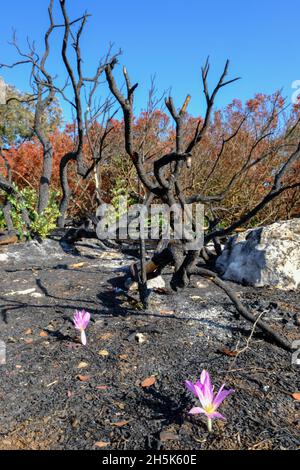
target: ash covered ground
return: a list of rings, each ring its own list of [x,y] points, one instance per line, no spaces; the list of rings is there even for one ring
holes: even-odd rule
[[[0,339],[6,343],[7,363],[0,366],[0,449],[147,449],[181,450],[198,449],[297,449],[300,442],[300,403],[291,396],[300,390],[299,366],[292,364],[291,354],[276,346],[257,329],[245,351],[236,356],[234,351],[245,348],[253,326],[237,316],[233,306],[225,294],[209,281],[195,277],[190,287],[178,293],[165,289],[158,289],[152,293],[150,309],[145,313],[133,295],[129,297],[114,288],[122,285],[123,273],[121,269],[133,262],[133,257],[118,250],[103,250],[95,240],[83,241],[72,247],[53,238],[42,243],[33,242],[0,248]],[[231,284],[243,302],[290,341],[300,339],[299,325],[300,293],[266,289],[257,289]],[[228,420],[215,422],[212,434],[207,434],[204,417],[187,415],[194,402],[190,393],[185,390],[184,381],[197,379],[203,367],[208,370],[217,387],[224,382],[236,391],[224,403],[220,410]],[[74,310],[84,308],[92,314],[92,322],[87,330],[88,344],[84,348],[79,342],[72,321]],[[171,274],[167,271],[163,274],[167,284]]]

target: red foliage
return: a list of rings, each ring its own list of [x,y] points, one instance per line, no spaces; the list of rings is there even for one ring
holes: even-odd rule
[[[32,141],[25,142],[16,148],[12,148],[6,152],[6,156],[10,164],[12,173],[13,179],[19,187],[23,187],[29,184],[35,188],[38,188],[40,176],[42,171],[43,155],[42,146],[35,137]],[[59,164],[62,156],[73,148],[73,142],[67,132],[61,132],[57,130],[50,135],[50,140],[53,146],[54,153],[53,156],[53,173],[52,184],[54,188],[59,189]]]
[[[200,145],[195,149],[193,157],[193,169],[184,174],[184,188],[190,188],[191,193],[204,188],[207,194],[213,194],[221,192],[237,170],[241,167],[249,151],[268,120],[272,115],[272,137],[262,140],[253,150],[250,158],[255,159],[272,147],[272,143],[284,136],[280,129],[290,129],[299,116],[300,105],[295,105],[290,113],[283,112],[286,103],[278,91],[271,96],[257,94],[243,106],[240,100],[235,99],[224,110],[215,112],[210,126]],[[130,191],[137,192],[137,182],[136,173],[124,147],[124,121],[115,119],[109,123],[111,130],[107,138],[105,151],[100,165],[102,198],[109,203],[116,180],[120,181]],[[134,121],[133,137],[135,147],[140,149],[151,173],[152,162],[164,154],[174,150],[175,132],[168,115],[158,109],[150,113],[143,111]],[[274,155],[251,169],[237,181],[236,189],[231,192],[225,204],[227,212],[231,207],[234,217],[241,211],[257,202],[257,197],[261,198],[268,192],[272,181],[271,173],[280,163],[280,156]],[[5,153],[11,165],[13,179],[20,188],[30,185],[37,189],[42,169],[42,149],[38,140],[34,139],[10,150]],[[69,166],[69,183],[73,193],[70,203],[69,215],[73,216],[95,209],[95,184],[93,175],[86,181],[77,176],[75,167],[72,162]],[[68,152],[73,151],[76,134],[76,124],[70,122],[63,131],[57,130],[49,136],[54,149],[52,184],[53,189],[60,190],[59,169],[61,158]],[[207,185],[206,180],[216,160],[224,138],[228,138],[238,127],[243,118],[247,120],[235,137],[230,141],[218,162],[213,176]],[[187,115],[184,124],[184,134],[186,142],[190,141],[202,119]],[[299,209],[299,191],[292,195],[288,210],[294,211]],[[97,140],[97,133],[104,132],[99,123],[95,123],[90,130],[90,138]],[[91,154],[87,139],[84,146],[85,160],[91,162]],[[274,212],[274,217],[285,217],[283,206]],[[289,177],[291,182],[299,169],[299,165],[294,167]],[[3,164],[0,171],[6,174]],[[285,208],[289,198],[285,196]]]

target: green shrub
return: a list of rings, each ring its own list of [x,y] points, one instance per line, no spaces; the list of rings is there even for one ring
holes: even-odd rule
[[[52,230],[56,227],[56,221],[60,214],[58,204],[59,192],[51,190],[48,205],[44,211],[39,215],[36,210],[38,195],[35,189],[28,187],[21,190],[14,184],[14,188],[19,197],[14,194],[7,197],[12,207],[11,214],[13,225],[18,234],[20,240],[31,239],[33,235],[36,235],[43,239],[47,237]],[[26,227],[22,217],[22,212],[25,208],[27,210],[31,223],[29,228]],[[3,212],[0,212],[0,228],[6,228]]]

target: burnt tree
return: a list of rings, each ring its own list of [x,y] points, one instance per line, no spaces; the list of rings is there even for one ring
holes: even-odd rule
[[[181,184],[181,175],[184,167],[191,168],[196,150],[201,144],[209,128],[216,96],[222,88],[238,80],[237,78],[227,80],[229,62],[227,61],[219,80],[210,94],[207,80],[210,67],[208,60],[202,70],[202,82],[206,104],[205,119],[199,119],[193,137],[187,141],[184,131],[184,118],[191,98],[189,94],[181,107],[178,111],[171,96],[164,101],[175,124],[176,138],[173,152],[164,155],[155,161],[150,171],[145,167],[142,156],[138,148],[134,148],[133,131],[133,115],[134,94],[138,84],[132,85],[126,68],[122,69],[126,86],[126,94],[122,93],[115,80],[113,71],[117,61],[115,60],[106,66],[105,71],[110,90],[122,108],[124,120],[125,148],[135,167],[140,181],[150,195],[171,207],[178,202],[183,209],[186,204],[199,203],[205,204],[208,229],[204,238],[204,245],[201,250],[186,250],[187,240],[182,240],[175,250],[170,246],[164,250],[163,254],[152,259],[155,269],[160,268],[172,263],[175,267],[170,286],[175,290],[186,287],[194,274],[211,279],[216,285],[225,291],[235,305],[238,311],[244,318],[253,323],[257,320],[255,316],[244,307],[230,288],[218,276],[214,270],[214,260],[222,251],[220,239],[231,234],[250,220],[269,203],[284,192],[300,186],[300,178],[291,183],[286,181],[286,176],[300,156],[300,143],[294,143],[291,148],[289,137],[298,128],[299,118],[280,140],[274,138],[274,124],[280,117],[275,104],[279,96],[274,99],[274,106],[264,124],[256,133],[255,139],[240,167],[219,194],[207,194],[203,186],[203,192],[187,196]],[[267,194],[252,208],[226,228],[219,228],[220,218],[216,215],[215,204],[220,205],[239,178],[268,158],[272,158],[280,153],[284,153],[284,162],[279,165],[273,176],[273,181]],[[244,115],[230,136],[224,137],[216,158],[208,177],[212,176],[229,142],[240,132],[247,121],[248,116]],[[290,344],[271,330],[263,321],[259,320],[256,325],[286,349],[291,350]],[[209,242],[213,242],[214,252],[208,246]],[[141,262],[145,256],[141,249]],[[255,152],[263,146],[259,155]],[[141,275],[145,279],[145,268]]]
[[[60,90],[66,100],[71,106],[75,115],[77,137],[74,146],[74,150],[64,155],[60,163],[60,177],[63,194],[60,204],[60,211],[61,215],[58,221],[58,225],[62,228],[65,224],[65,219],[69,201],[71,194],[71,190],[68,181],[68,166],[70,162],[75,162],[77,174],[84,179],[88,178],[93,171],[99,191],[99,182],[97,178],[97,168],[102,157],[105,146],[105,141],[110,131],[109,126],[110,117],[109,119],[110,101],[106,100],[103,105],[97,108],[94,112],[91,120],[91,110],[94,98],[99,86],[101,77],[109,61],[114,60],[114,58],[110,58],[110,49],[104,59],[100,60],[94,75],[90,77],[85,77],[82,67],[83,62],[81,48],[81,41],[83,32],[89,16],[86,12],[79,20],[71,21],[68,15],[65,0],[60,0],[60,6],[64,21],[64,33],[61,52],[63,61],[71,86],[73,98],[71,100]],[[101,126],[101,130],[97,134],[96,138],[91,138],[90,131],[92,127],[91,122],[96,123],[100,115],[107,117],[106,123]],[[88,165],[85,156],[85,150],[84,145],[86,141],[89,146],[89,151],[92,155],[93,161],[92,165]],[[70,45],[74,52],[76,65],[73,67],[69,51]],[[73,32],[72,25],[79,23],[77,31]],[[88,92],[86,92],[88,85],[90,86]],[[87,96],[83,96],[85,91]],[[99,193],[97,198],[100,200]]]
[[[51,106],[55,102],[56,92],[53,75],[47,70],[46,63],[50,53],[50,41],[53,31],[61,25],[54,24],[53,13],[53,8],[54,0],[50,0],[48,9],[49,21],[49,26],[44,37],[44,51],[41,56],[36,50],[34,43],[28,43],[29,47],[29,51],[25,52],[20,49],[15,34],[11,43],[14,47],[20,57],[20,60],[11,65],[1,64],[0,67],[13,68],[18,66],[27,64],[31,67],[30,76],[30,84],[33,92],[23,101],[14,97],[10,99],[25,103],[32,103],[34,106],[34,118],[31,132],[31,136],[36,136],[42,146],[43,152],[43,167],[39,187],[37,209],[38,214],[42,213],[48,205],[49,200],[53,161],[53,148],[49,137],[49,133],[45,128],[44,119]]]

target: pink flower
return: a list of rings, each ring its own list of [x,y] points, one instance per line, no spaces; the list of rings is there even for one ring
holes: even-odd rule
[[[211,383],[211,380],[209,374],[206,370],[203,370],[201,374],[200,379],[194,385],[191,381],[186,381],[185,384],[188,390],[192,392],[200,401],[201,407],[195,407],[190,410],[188,414],[205,414],[207,418],[208,422],[208,430],[211,431],[212,427],[212,419],[220,419],[225,420],[226,418],[221,414],[217,410],[218,408],[227,396],[234,392],[233,388],[229,390],[224,390],[225,384],[222,385],[218,392],[214,395],[214,388]]]
[[[84,310],[79,311],[77,309],[74,314],[73,321],[76,329],[80,331],[81,335],[81,341],[84,346],[87,343],[85,331],[90,321],[90,313]]]

